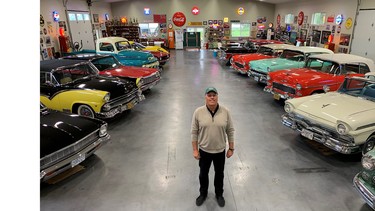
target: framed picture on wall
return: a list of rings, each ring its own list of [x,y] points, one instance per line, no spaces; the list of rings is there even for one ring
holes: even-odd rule
[[[94,23],[99,23],[99,15],[97,14],[93,14],[93,19]]]
[[[324,44],[328,42],[328,38],[330,34],[331,36],[331,31],[322,31],[321,42],[319,43]]]
[[[207,21],[203,21],[203,25],[207,25]]]
[[[350,38],[350,34],[341,34],[340,39],[339,45],[348,46],[349,46]]]
[[[321,31],[317,30],[313,30],[312,35],[312,41],[315,42],[319,43],[321,38]]]

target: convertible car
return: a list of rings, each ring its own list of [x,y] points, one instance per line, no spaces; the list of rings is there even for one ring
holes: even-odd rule
[[[242,74],[247,74],[250,69],[249,62],[252,61],[263,59],[267,59],[279,57],[285,48],[292,46],[288,44],[267,44],[259,47],[258,51],[256,53],[244,54],[233,55],[231,59],[230,58],[231,67],[235,70]]]
[[[161,77],[158,69],[152,68],[139,67],[131,66],[125,66],[120,63],[113,55],[103,55],[87,54],[85,55],[79,55],[64,57],[64,59],[80,60],[85,61],[90,61],[98,70],[99,75],[116,77],[127,80],[131,80],[136,83],[138,87],[140,87],[143,92],[150,89],[153,87],[160,81]]]
[[[299,131],[302,136],[322,144],[333,150],[343,154],[352,154],[360,152],[367,139],[372,139],[375,133],[375,72],[368,72],[365,77],[347,77],[340,87],[337,91],[286,100],[284,108],[286,113],[282,116],[282,124],[292,129]]]
[[[122,112],[133,108],[137,104],[145,98],[142,92],[134,82],[111,77],[99,76],[95,67],[91,62],[87,61],[62,59],[56,60],[46,60],[40,62],[40,101],[50,109],[78,114],[82,116],[102,118],[111,118]]]
[[[276,100],[283,99],[288,99],[310,95],[330,91],[336,91],[345,79],[345,77],[359,76],[363,77],[368,72],[375,71],[375,67],[374,62],[370,59],[359,56],[348,54],[322,54],[318,55],[309,56],[304,68],[297,68],[285,70],[281,70],[274,72],[269,72],[267,85],[264,89],[264,91],[272,93]]]
[[[40,107],[40,181],[42,182],[54,177],[67,170],[74,167],[82,162],[109,141],[110,136],[107,132],[107,123],[99,119],[83,117],[75,114],[70,114],[62,112],[51,110],[41,104]]]
[[[295,68],[300,68],[304,66],[306,61],[309,56],[319,54],[333,54],[334,52],[328,49],[319,47],[302,46],[300,47],[294,46],[290,46],[285,49],[279,58],[267,59],[260,60],[254,61],[250,61],[249,65],[251,70],[248,72],[248,76],[258,82],[266,84],[267,82],[267,75],[271,72],[284,69]]]

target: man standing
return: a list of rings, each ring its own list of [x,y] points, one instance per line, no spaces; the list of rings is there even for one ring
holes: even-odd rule
[[[209,182],[209,170],[212,162],[213,162],[215,173],[214,182],[216,198],[220,207],[224,207],[225,203],[223,195],[223,189],[226,143],[228,139],[229,149],[227,150],[226,157],[229,158],[234,154],[234,129],[230,113],[228,109],[218,104],[218,93],[216,88],[212,87],[208,87],[205,92],[205,103],[207,104],[196,109],[192,117],[191,134],[193,151],[193,155],[195,159],[199,160],[200,174],[199,173],[200,189],[200,194],[196,201],[196,205],[201,206],[207,197]]]

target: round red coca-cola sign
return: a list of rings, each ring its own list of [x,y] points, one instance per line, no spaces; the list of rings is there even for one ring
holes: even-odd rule
[[[186,22],[186,15],[185,17],[184,13],[180,12],[175,12],[172,18],[173,23],[177,26],[180,27],[182,27]]]

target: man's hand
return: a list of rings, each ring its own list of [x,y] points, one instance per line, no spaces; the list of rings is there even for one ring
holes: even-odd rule
[[[198,160],[200,159],[200,155],[198,150],[194,150],[193,153],[194,158]]]
[[[233,155],[234,152],[231,150],[227,150],[227,152],[226,157],[229,158]]]

